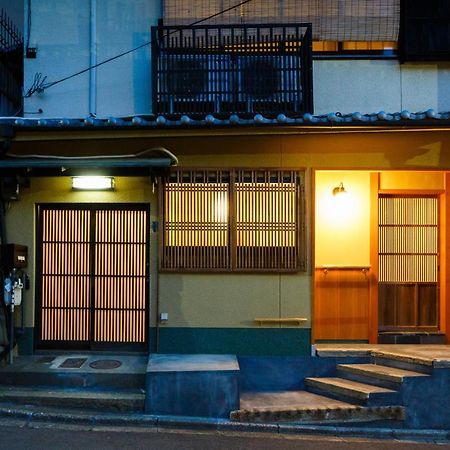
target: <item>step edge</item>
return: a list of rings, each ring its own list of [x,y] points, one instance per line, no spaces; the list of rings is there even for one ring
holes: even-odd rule
[[[426,377],[430,375],[417,372],[409,371],[405,370],[405,372],[410,372],[410,375],[406,374],[389,374],[381,372],[377,372],[376,370],[364,370],[364,368],[358,367],[354,367],[350,364],[339,364],[335,367],[339,370],[350,372],[352,373],[364,375],[371,378],[379,378],[383,380],[396,382],[397,383],[402,383],[405,378],[413,378]],[[376,367],[383,367],[382,365],[373,364],[369,366]],[[388,367],[390,366],[383,366]]]
[[[415,357],[400,354],[396,353],[383,351],[379,351],[373,350],[371,356],[375,358],[382,358],[387,360],[400,361],[414,365],[425,366],[429,368],[434,368],[434,360],[425,358]]]
[[[368,399],[372,396],[396,394],[398,393],[398,391],[380,387],[379,386],[363,383],[355,382],[367,386],[371,386],[377,390],[374,392],[367,392],[359,390],[354,387],[347,386],[343,386],[340,384],[336,384],[332,382],[320,381],[324,379],[318,378],[305,378],[305,384],[311,383],[317,387],[328,386],[332,386],[339,390],[347,392],[352,393],[359,398]],[[344,382],[349,380],[341,378]],[[324,378],[326,380],[330,378]],[[379,390],[382,389],[382,391]]]
[[[230,412],[230,420],[237,420],[268,419],[276,419],[280,421],[294,420],[296,414],[301,416],[304,415],[303,419],[299,416],[297,420],[310,420],[314,422],[358,421],[377,420],[405,420],[405,407],[400,405],[376,406],[364,406],[354,405],[353,407],[345,408],[330,408],[320,407],[311,409],[302,407],[298,408],[262,409],[255,408],[234,410]],[[336,415],[344,413],[353,413],[357,415],[363,415],[364,417],[340,418]],[[321,417],[316,418],[310,417],[316,414],[323,415],[325,412],[334,416],[329,418]],[[272,414],[278,416],[277,418],[270,417]],[[367,417],[372,415],[372,419]]]

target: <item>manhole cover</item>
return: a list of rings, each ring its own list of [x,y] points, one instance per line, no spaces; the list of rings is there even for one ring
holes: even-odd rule
[[[89,366],[94,369],[115,369],[121,366],[122,364],[120,361],[116,360],[97,360],[90,363]]]
[[[59,365],[59,368],[80,368],[87,360],[87,358],[67,358],[63,363]]]

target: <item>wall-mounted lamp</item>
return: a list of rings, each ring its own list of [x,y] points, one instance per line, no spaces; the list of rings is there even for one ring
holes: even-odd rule
[[[77,190],[114,190],[114,177],[100,176],[81,176],[79,177],[72,177],[72,189]]]
[[[334,196],[339,195],[337,194],[347,193],[343,184],[343,182],[342,182],[339,184],[340,185],[333,188],[332,192]]]

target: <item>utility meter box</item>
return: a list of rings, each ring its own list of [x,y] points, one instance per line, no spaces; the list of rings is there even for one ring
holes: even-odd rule
[[[28,250],[27,246],[15,244],[6,244],[1,246],[1,266],[7,273],[13,269],[23,269],[27,267],[28,257]]]

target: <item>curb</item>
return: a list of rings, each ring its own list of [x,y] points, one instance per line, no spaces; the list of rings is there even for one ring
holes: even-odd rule
[[[403,429],[339,426],[259,423],[236,422],[226,419],[172,416],[161,416],[141,414],[92,413],[53,411],[41,411],[23,408],[0,406],[0,418],[9,419],[19,419],[26,420],[28,424],[50,423],[66,425],[95,426],[113,426],[122,427],[127,426],[168,429],[179,429],[242,432],[260,432],[280,434],[318,435],[340,437],[360,437],[378,439],[450,441],[450,430],[418,429]]]

